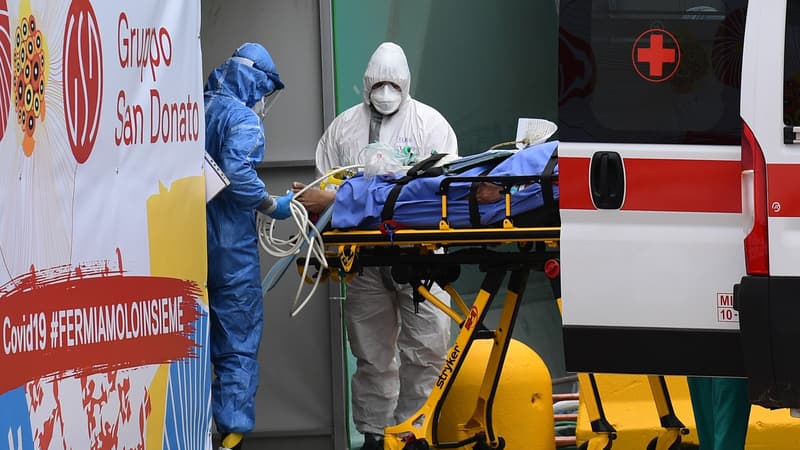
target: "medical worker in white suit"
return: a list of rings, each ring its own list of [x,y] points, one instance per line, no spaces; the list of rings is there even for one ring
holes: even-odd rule
[[[365,435],[363,450],[383,449],[383,428],[404,421],[420,408],[428,397],[443,365],[450,340],[450,324],[447,316],[428,302],[420,303],[416,312],[411,285],[394,283],[386,269],[369,267],[348,283],[344,309],[351,351],[357,360],[357,367],[352,379],[352,413],[356,429]],[[316,149],[316,166],[320,175],[335,167],[365,163],[365,147],[370,143],[379,142],[400,149],[409,148],[417,163],[435,152],[457,155],[457,139],[452,127],[436,109],[410,98],[410,69],[401,46],[388,42],[380,45],[372,55],[363,77],[363,102],[348,109],[335,118],[321,138]],[[310,189],[299,200],[312,212],[320,212],[333,201],[335,193]],[[450,299],[439,286],[434,285],[432,292],[448,304]],[[303,186],[298,183],[294,190],[298,190]]]

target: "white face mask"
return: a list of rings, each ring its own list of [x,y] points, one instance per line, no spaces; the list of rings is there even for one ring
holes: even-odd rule
[[[370,101],[375,110],[384,115],[388,115],[397,111],[402,101],[402,94],[400,90],[389,84],[383,84],[385,85],[373,89],[370,94]]]
[[[263,121],[268,112],[281,92],[281,90],[273,90],[270,94],[266,95],[253,106],[252,109],[260,118]]]

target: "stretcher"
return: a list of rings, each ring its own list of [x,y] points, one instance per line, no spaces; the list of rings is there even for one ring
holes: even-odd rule
[[[557,183],[557,141],[529,146],[520,150],[491,150],[437,165],[438,160],[445,161],[448,154],[435,154],[409,168],[405,175],[388,174],[367,177],[357,171],[365,166],[356,165],[336,168],[296,193],[296,197],[317,183],[338,186],[335,201],[314,220],[297,200],[291,200],[292,217],[300,232],[287,240],[274,235],[275,223],[258,216],[257,225],[260,246],[269,254],[279,258],[262,280],[262,293],[266,294],[275,286],[300,252],[307,251],[306,261],[313,253],[327,270],[327,258],[321,253],[322,237],[320,231],[329,225],[335,229],[380,230],[384,235],[371,238],[374,243],[386,237],[393,243],[394,232],[400,228],[447,229],[453,226],[470,226],[478,228],[492,228],[501,223],[507,238],[512,232],[509,218],[513,206],[520,223],[542,224],[542,214],[537,210],[542,207],[551,214],[543,219],[551,222],[559,194]],[[487,202],[477,197],[485,183],[501,186],[505,202]],[[291,315],[295,316],[312,297],[320,277],[312,277],[314,288],[301,299],[302,285],[298,288]],[[496,240],[491,230],[472,233],[475,237],[490,242]],[[306,264],[301,276],[308,281]],[[513,175],[517,173],[538,175]]]
[[[331,229],[323,232],[329,276],[343,282],[354,276],[364,267],[390,267],[395,282],[411,284],[415,291],[415,301],[429,301],[459,324],[459,331],[428,399],[418,411],[404,422],[385,429],[384,448],[388,450],[465,449],[502,449],[551,450],[555,448],[551,381],[546,367],[536,353],[510,338],[530,271],[540,271],[548,275],[555,299],[560,297],[559,266],[559,235],[557,202],[551,201],[544,207],[514,217],[511,200],[512,188],[522,183],[541,182],[541,176],[480,177],[449,177],[438,186],[441,204],[435,228],[417,228],[396,226],[373,229]],[[490,182],[502,186],[502,220],[488,226],[472,227],[452,227],[448,214],[448,186],[457,182],[477,183]],[[464,264],[477,266],[483,277],[479,290],[469,305],[453,286]],[[486,321],[488,309],[504,286],[505,290],[500,317],[493,329]],[[452,307],[430,292],[434,281],[451,296]],[[502,392],[516,385],[520,390],[508,396]],[[300,257],[297,265],[306,264]],[[539,226],[525,226],[528,222]]]
[[[347,230],[334,229],[323,232],[330,273],[342,282],[356,275],[362,267],[390,267],[395,282],[411,284],[420,301],[429,301],[460,325],[459,331],[435,387],[424,405],[405,422],[385,429],[385,450],[464,449],[500,449],[553,450],[559,445],[554,433],[550,378],[546,366],[517,372],[528,386],[548,386],[532,394],[538,402],[494,404],[509,354],[513,359],[526,357],[510,351],[517,344],[511,336],[529,273],[537,270],[547,275],[555,298],[560,302],[559,252],[560,240],[557,203],[516,216],[511,212],[510,187],[521,182],[542,181],[535,176],[510,177],[462,177],[458,180],[443,180],[438,192],[447,193],[447,183],[459,181],[499,183],[503,186],[505,217],[495,225],[475,228],[453,227],[448,220],[447,194],[441,196],[441,214],[438,227],[417,229],[409,227]],[[593,374],[583,373],[579,378],[593,435],[580,446],[582,450],[611,450],[616,431],[606,418]],[[681,436],[689,431],[675,415],[663,376],[650,376],[649,382],[663,430],[651,442],[647,449],[674,450],[680,448]],[[459,377],[472,354],[480,352],[480,363],[477,392],[469,395],[468,403],[458,403],[464,414],[455,421],[447,414],[453,414],[453,407],[448,407],[448,396],[463,395],[463,390],[453,389],[458,385]],[[469,306],[452,285],[460,275],[462,265],[477,265],[484,276],[480,289]],[[507,276],[508,280],[499,321],[492,330],[485,322],[486,314]],[[432,294],[430,288],[435,281],[451,296],[453,308]],[[521,421],[519,426],[508,422],[500,424],[495,418],[510,415]],[[521,224],[535,224],[544,226],[526,226]],[[514,379],[502,382],[514,384]]]

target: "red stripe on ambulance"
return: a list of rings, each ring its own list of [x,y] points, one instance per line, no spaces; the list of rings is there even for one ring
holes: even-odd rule
[[[767,170],[767,185],[769,207],[768,208],[768,213],[770,217],[800,217],[800,164],[769,164]]]
[[[627,158],[623,160],[625,173],[625,198],[621,209],[631,211],[741,213],[741,165],[740,161],[718,160],[684,160]],[[591,198],[589,183],[590,158],[559,157],[559,183],[561,207],[567,209],[596,209]]]
[[[559,156],[558,160],[559,170],[559,197],[560,208],[565,209],[595,209],[591,196],[589,184],[589,176],[590,160],[587,158]]]

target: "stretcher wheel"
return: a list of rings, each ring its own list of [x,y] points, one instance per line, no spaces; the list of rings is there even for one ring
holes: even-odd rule
[[[668,448],[668,450],[681,450],[681,440],[680,436],[678,436],[675,441]],[[657,442],[658,438],[657,437],[650,440],[646,448],[648,450],[656,450],[657,446]]]

